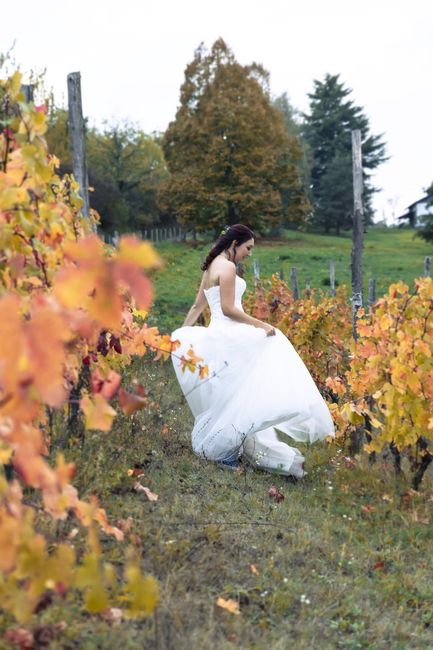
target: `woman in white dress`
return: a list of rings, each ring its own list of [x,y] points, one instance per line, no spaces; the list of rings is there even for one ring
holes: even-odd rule
[[[223,231],[202,265],[203,277],[196,298],[185,319],[183,326],[172,333],[172,340],[178,340],[181,344],[172,358],[177,377],[195,419],[192,435],[192,444],[194,452],[206,459],[216,461],[231,469],[236,469],[240,455],[256,467],[281,474],[302,477],[304,473],[304,458],[298,450],[286,444],[289,439],[305,442],[312,442],[334,435],[333,422],[327,407],[307,369],[289,341],[280,330],[245,313],[242,307],[242,296],[246,287],[245,281],[236,274],[236,265],[251,254],[254,244],[254,234],[246,225],[236,224]],[[197,356],[202,357],[209,368],[209,377],[200,380],[197,372],[183,371],[180,356],[186,355],[191,346]],[[192,326],[208,304],[212,318],[208,327]]]

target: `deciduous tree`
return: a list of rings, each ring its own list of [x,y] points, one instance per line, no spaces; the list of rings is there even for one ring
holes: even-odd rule
[[[161,203],[169,208],[183,225],[202,230],[219,229],[226,224],[244,222],[260,231],[286,220],[304,220],[309,208],[297,166],[301,152],[296,138],[287,133],[281,112],[272,106],[268,89],[269,75],[259,64],[241,66],[222,39],[217,40],[208,54],[202,45],[197,49],[193,61],[186,67],[184,83],[181,88],[180,105],[174,121],[169,125],[163,139],[163,149],[171,175],[162,192]]]

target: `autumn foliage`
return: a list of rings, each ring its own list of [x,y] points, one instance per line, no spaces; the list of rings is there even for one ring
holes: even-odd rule
[[[432,460],[433,424],[431,405],[433,398],[433,282],[429,277],[415,281],[415,291],[411,293],[408,286],[401,282],[390,286],[387,294],[377,301],[368,313],[362,313],[358,323],[358,338],[356,342],[352,339],[351,308],[343,287],[339,289],[335,298],[314,292],[295,301],[291,291],[284,282],[274,275],[270,283],[259,283],[247,299],[248,307],[256,317],[267,320],[281,329],[289,338],[302,357],[326,399],[334,418],[339,441],[344,442],[358,429],[363,429],[366,452],[375,453],[390,449],[396,464],[397,471],[401,473],[403,456],[408,459],[414,488],[418,487],[425,471]]]
[[[66,413],[71,406],[83,409],[86,428],[108,432],[116,415],[112,402],[115,395],[125,415],[146,405],[145,389],[137,384],[134,390],[121,386],[121,368],[130,363],[131,355],[143,355],[150,348],[166,359],[175,346],[143,321],[152,301],[152,283],[145,273],[159,265],[158,257],[149,244],[125,235],[116,251],[108,247],[94,234],[97,215],[83,219],[78,187],[73,177],[56,175],[58,160],[48,152],[44,136],[46,121],[44,108],[26,104],[21,90],[21,75],[17,73],[0,83],[0,463],[13,468],[13,478],[0,471],[0,606],[22,622],[28,619],[48,592],[62,596],[71,588],[82,590],[88,611],[103,612],[116,597],[122,601],[125,614],[132,616],[150,613],[158,602],[158,588],[154,578],[142,576],[134,556],[128,554],[123,582],[119,582],[115,570],[103,561],[98,539],[100,530],[121,542],[125,532],[111,524],[96,499],[82,500],[71,483],[76,468],[60,454],[48,463],[51,441],[48,434],[49,412]],[[60,521],[75,517],[88,533],[88,551],[78,564],[72,541],[52,545],[35,526],[35,508],[27,503],[22,492],[32,487],[33,499],[46,514]],[[89,382],[80,381],[86,372]],[[85,387],[76,393],[79,382]]]

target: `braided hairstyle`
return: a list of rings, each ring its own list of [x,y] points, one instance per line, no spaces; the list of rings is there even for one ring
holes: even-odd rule
[[[235,224],[224,229],[208,254],[205,260],[201,266],[201,270],[206,271],[214,259],[221,253],[229,249],[234,240],[238,244],[233,248],[236,256],[236,248],[240,245],[253,238],[254,238],[254,234],[252,230],[243,224]]]

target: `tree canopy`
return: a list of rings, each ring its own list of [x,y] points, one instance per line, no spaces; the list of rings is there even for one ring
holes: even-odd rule
[[[87,160],[89,175],[89,184],[93,189],[90,196],[91,206],[100,213],[102,229],[108,231],[117,231],[137,230],[146,225],[160,222],[162,216],[157,203],[158,188],[168,174],[162,150],[157,138],[146,134],[138,128],[128,123],[107,125],[103,131],[93,128],[88,129],[86,134]],[[72,172],[72,166],[68,128],[67,111],[62,109],[53,109],[49,117],[47,139],[50,148],[60,160],[62,172]]]
[[[352,130],[361,129],[364,178],[364,212],[367,223],[372,218],[371,198],[375,191],[370,178],[371,172],[386,160],[385,146],[381,135],[371,135],[369,121],[361,107],[355,105],[349,97],[352,91],[341,82],[339,76],[327,74],[323,81],[315,80],[313,93],[309,94],[310,104],[309,113],[304,115],[303,135],[311,150],[311,196],[313,207],[312,224],[327,231],[334,229],[337,233],[343,228],[350,228],[352,224],[353,200],[352,186],[351,137]]]
[[[201,46],[196,50],[194,58],[185,71],[185,79],[181,89],[180,104],[174,121],[170,123],[162,142],[170,176],[163,188],[161,199],[163,205],[174,213],[178,221],[186,227],[217,231],[227,224],[243,222],[260,231],[283,221],[302,221],[308,213],[309,206],[297,165],[302,153],[297,136],[287,133],[281,111],[272,106],[269,95],[268,74],[261,66],[254,63],[247,66],[240,65],[222,39],[216,41],[209,53]]]

